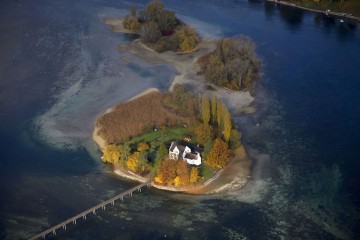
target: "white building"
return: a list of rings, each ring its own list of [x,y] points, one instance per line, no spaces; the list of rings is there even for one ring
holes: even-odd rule
[[[197,152],[192,151],[190,147],[181,145],[174,142],[172,142],[170,147],[169,150],[169,158],[171,159],[178,160],[180,157],[189,164],[198,166],[201,165],[201,157],[200,153],[196,151]]]

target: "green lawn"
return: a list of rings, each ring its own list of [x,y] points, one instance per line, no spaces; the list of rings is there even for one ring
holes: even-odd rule
[[[209,166],[206,164],[202,164],[202,166],[200,168],[200,176],[206,180],[214,176],[214,169]]]
[[[185,137],[184,136],[189,134],[187,129],[181,126],[176,126],[172,127],[167,127],[156,130],[158,131],[153,131],[140,136],[135,137],[130,140],[130,144],[135,144],[135,145],[141,142],[145,142],[149,144],[150,144],[151,147],[157,148],[160,144],[165,143],[167,143],[173,140],[181,140]]]

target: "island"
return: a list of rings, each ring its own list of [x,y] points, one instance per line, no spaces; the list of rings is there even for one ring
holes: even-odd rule
[[[130,9],[130,14],[123,19],[104,19],[105,23],[109,24],[115,32],[138,34],[140,38],[124,46],[120,47],[120,51],[128,51],[150,62],[171,64],[178,69],[179,75],[175,76],[169,91],[161,92],[156,89],[149,89],[135,97],[108,110],[97,119],[93,133],[93,138],[103,152],[102,161],[113,165],[115,173],[129,179],[144,182],[151,180],[154,187],[167,190],[199,194],[220,192],[235,180],[237,188],[243,187],[249,178],[251,162],[241,142],[241,135],[224,100],[231,102],[243,112],[250,113],[255,110],[250,104],[254,101],[248,90],[252,89],[260,75],[259,69],[261,64],[255,53],[255,44],[247,37],[243,36],[218,40],[209,40],[201,39],[195,30],[177,18],[174,12],[165,9],[162,2],[155,0],[148,3],[146,9],[140,12],[133,5]],[[201,90],[197,90],[187,83],[190,76],[204,86]]]

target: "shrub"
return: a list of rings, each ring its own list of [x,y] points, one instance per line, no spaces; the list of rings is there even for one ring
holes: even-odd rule
[[[145,23],[141,26],[141,40],[145,43],[154,43],[158,41],[161,36],[161,32],[156,22],[154,21],[150,21]]]
[[[179,47],[181,51],[189,51],[194,49],[200,40],[200,39],[197,32],[193,28],[186,26],[181,28],[176,32],[176,33],[179,39]]]
[[[126,16],[123,22],[123,25],[125,29],[137,32],[140,30],[141,26],[136,17],[134,16]]]

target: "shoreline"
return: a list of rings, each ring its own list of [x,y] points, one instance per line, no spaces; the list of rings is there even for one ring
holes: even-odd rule
[[[194,51],[188,53],[170,52],[158,53],[144,44],[138,39],[119,47],[120,53],[129,53],[147,62],[157,64],[168,64],[174,67],[178,72],[170,80],[169,92],[172,90],[174,85],[178,83],[183,84],[194,84],[194,93],[206,92],[219,98],[227,102],[233,108],[241,112],[252,112],[253,106],[251,106],[254,99],[249,92],[234,92],[218,87],[213,91],[207,90],[207,84],[204,79],[198,76],[199,66],[196,64],[199,58],[215,50],[217,41],[210,39],[202,39]],[[245,186],[249,177],[251,161],[247,156],[243,144],[240,147],[232,152],[229,164],[225,167],[217,172],[213,177],[196,186],[192,186],[179,188],[163,186],[153,183],[151,185],[158,189],[176,192],[181,192],[191,194],[211,194],[223,192],[229,189],[240,189]],[[124,178],[141,182],[149,181],[148,180],[130,171],[125,169],[119,164],[113,164],[114,172],[117,175]],[[126,33],[133,33],[122,28],[122,20],[110,19],[106,19],[105,23],[111,26],[113,32]],[[92,136],[95,143],[102,149],[106,146],[106,142],[98,133],[100,126],[98,126],[96,119]],[[160,89],[155,88],[148,88],[124,102],[128,102],[151,93]],[[104,114],[112,111],[116,105],[99,115],[97,119]],[[120,28],[115,26],[121,24]]]
[[[284,5],[292,7],[301,9],[312,12],[318,13],[322,13],[328,16],[340,17],[353,20],[360,22],[360,17],[355,16],[351,15],[353,14],[336,12],[324,10],[319,10],[311,8],[301,6],[297,5],[294,3],[287,2],[279,0],[264,0],[267,2],[271,2],[277,4]]]
[[[152,182],[151,186],[161,190],[165,190],[175,192],[181,192],[191,194],[213,194],[225,191],[228,187],[231,188],[236,185],[236,189],[240,189],[245,186],[249,177],[251,162],[246,153],[244,146],[242,144],[239,148],[232,151],[232,156],[228,165],[216,173],[213,177],[208,179],[204,182],[196,186],[182,187],[178,188],[159,185]],[[112,164],[114,173],[121,177],[135,181],[142,182],[142,183],[150,180],[123,168],[120,164]],[[106,141],[101,136],[97,134],[99,128],[96,121],[92,136],[95,143],[102,149],[106,146]],[[125,101],[127,102],[160,90],[155,88],[149,88],[129,99]],[[106,110],[105,113],[111,111],[115,106]]]

